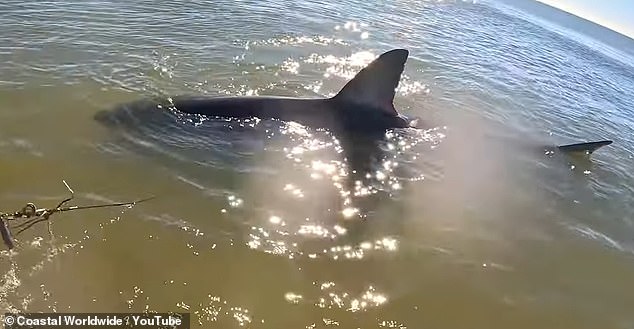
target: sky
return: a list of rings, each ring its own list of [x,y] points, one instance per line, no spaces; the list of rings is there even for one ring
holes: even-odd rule
[[[560,9],[598,24],[630,37],[634,39],[634,0],[541,0],[536,0],[541,2]]]

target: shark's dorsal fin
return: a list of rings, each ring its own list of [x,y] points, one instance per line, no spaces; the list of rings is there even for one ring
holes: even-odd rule
[[[395,94],[395,90],[398,85],[404,66],[409,54],[408,50],[402,49],[394,49],[382,54],[367,66],[357,73],[355,77],[346,84],[334,98],[340,100],[365,105],[385,111],[387,113],[396,115],[398,114],[394,107],[393,102]]]

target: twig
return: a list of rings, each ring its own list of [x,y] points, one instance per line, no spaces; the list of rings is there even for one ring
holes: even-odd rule
[[[27,203],[22,209],[11,214],[0,212],[0,234],[6,246],[11,250],[14,246],[13,239],[8,224],[9,221],[15,221],[25,219],[26,221],[12,227],[15,229],[20,228],[15,235],[16,236],[40,222],[47,221],[49,234],[52,236],[50,216],[57,212],[61,212],[119,206],[130,206],[153,199],[154,196],[147,198],[130,202],[126,202],[94,205],[61,207],[66,203],[74,199],[74,192],[64,179],[63,182],[70,193],[70,197],[63,200],[55,208],[39,208],[33,203]]]

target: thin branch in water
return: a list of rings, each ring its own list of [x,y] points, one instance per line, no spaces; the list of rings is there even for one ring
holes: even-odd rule
[[[55,208],[59,208],[64,204],[70,201],[74,198],[74,192],[71,188],[67,183],[65,180],[62,181],[70,193],[70,197],[64,200],[58,204]]]
[[[13,249],[14,247],[13,240],[10,234],[10,232],[6,223],[4,219],[0,217],[0,233],[5,244],[9,249]]]
[[[63,200],[54,208],[37,208],[34,203],[28,203],[19,211],[17,211],[12,214],[0,212],[0,233],[5,244],[10,249],[14,248],[13,239],[8,224],[9,221],[15,221],[25,219],[25,221],[14,226],[14,229],[21,228],[16,234],[16,236],[40,222],[47,221],[49,235],[53,236],[51,227],[50,216],[58,212],[100,208],[122,206],[132,206],[139,203],[151,200],[154,196],[136,201],[116,203],[103,204],[80,206],[73,206],[61,207],[66,203],[74,199],[75,194],[73,190],[65,180],[62,181],[70,193],[70,197]]]

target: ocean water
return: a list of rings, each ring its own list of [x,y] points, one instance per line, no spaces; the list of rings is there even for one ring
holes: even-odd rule
[[[11,1],[0,4],[0,211],[13,212],[28,202],[51,207],[68,194],[61,180],[66,180],[76,192],[76,205],[131,200],[155,194],[157,199],[128,208],[106,208],[57,214],[52,217],[52,238],[43,223],[17,236],[15,250],[0,252],[0,309],[10,311],[102,312],[189,311],[195,328],[634,328],[634,138],[634,41],[572,16],[559,20],[561,13],[530,1],[365,1],[328,2],[188,1],[111,1]],[[411,51],[394,103],[399,112],[422,117],[425,130],[390,130],[382,140],[338,139],[328,132],[272,120],[206,120],[177,115],[164,109],[136,112],[120,111],[120,105],[144,98],[183,94],[330,97],[375,57],[394,47]],[[545,146],[605,139],[615,141],[587,158],[545,154]],[[97,113],[106,113],[112,125],[104,125]]]

